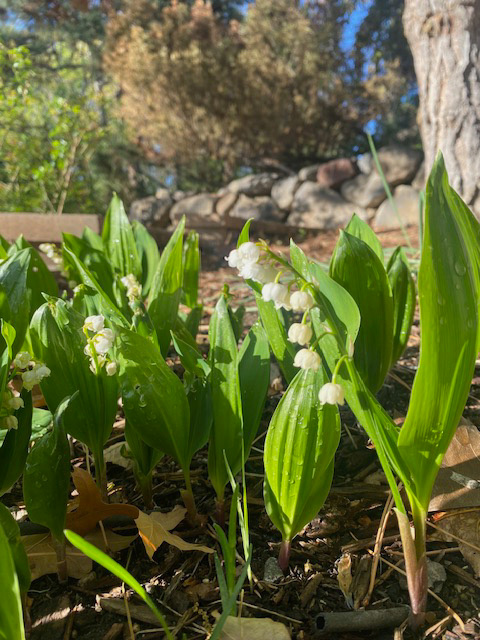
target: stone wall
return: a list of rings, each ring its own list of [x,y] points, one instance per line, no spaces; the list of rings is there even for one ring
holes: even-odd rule
[[[380,175],[377,171],[371,154],[364,154],[356,158],[340,158],[324,163],[302,168],[299,172],[283,176],[273,173],[252,174],[233,181],[216,193],[196,193],[170,192],[165,189],[159,189],[155,196],[136,201],[131,205],[130,218],[139,220],[148,226],[163,228],[176,224],[182,216],[186,214],[188,226],[194,228],[214,224],[219,224],[233,218],[241,220],[253,219],[265,222],[273,222],[306,229],[333,229],[343,227],[354,212],[377,228],[396,228],[400,226],[398,217],[387,198]],[[378,151],[379,160],[404,224],[418,224],[419,200],[419,191],[424,188],[422,153],[401,146],[387,146]]]

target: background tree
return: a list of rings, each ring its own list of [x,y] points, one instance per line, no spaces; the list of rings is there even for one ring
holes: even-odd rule
[[[474,209],[480,216],[480,0],[437,0],[434,4],[428,0],[406,0],[403,20],[405,31],[414,59],[420,102],[418,117],[425,156],[426,171],[429,172],[438,150],[443,152],[451,184]]]

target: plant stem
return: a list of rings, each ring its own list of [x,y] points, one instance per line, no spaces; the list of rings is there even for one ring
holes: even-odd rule
[[[154,506],[153,502],[152,487],[152,472],[146,475],[145,475],[140,472],[135,473],[137,485],[140,491],[141,492],[145,507],[149,510],[152,510]]]
[[[54,546],[57,559],[57,572],[59,583],[63,584],[67,582],[68,578],[67,564],[66,559],[66,540],[64,536],[62,540],[58,540],[52,536],[54,541]]]
[[[198,517],[195,501],[191,484],[190,474],[190,470],[186,469],[184,472],[184,476],[186,488],[183,490],[181,490],[181,495],[186,508],[187,508],[188,520],[193,524],[197,521]]]
[[[225,525],[225,506],[224,497],[217,497],[215,505],[216,506],[215,517],[216,522],[223,528]]]
[[[289,563],[291,548],[291,540],[282,540],[278,560],[278,564],[282,571],[287,571]]]
[[[96,482],[101,494],[102,499],[104,502],[108,502],[107,482],[106,471],[106,466],[103,453],[103,448],[100,448],[99,450],[93,453],[94,457],[95,471],[95,476]]]

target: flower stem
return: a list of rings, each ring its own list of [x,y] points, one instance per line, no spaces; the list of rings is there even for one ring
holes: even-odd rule
[[[108,502],[107,481],[106,470],[106,466],[103,453],[103,448],[101,448],[93,453],[94,457],[95,472],[95,476],[96,482],[101,494],[102,499],[104,502]]]
[[[286,572],[288,568],[289,564],[291,549],[291,540],[282,540],[278,560],[278,564],[282,571]]]

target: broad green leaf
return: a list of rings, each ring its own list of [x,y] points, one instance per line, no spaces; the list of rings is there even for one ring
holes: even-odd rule
[[[160,258],[160,255],[156,241],[143,224],[136,220],[132,222],[132,227],[138,254],[142,268],[142,276],[141,280],[142,288],[142,294],[144,297],[148,296],[156,269]]]
[[[0,529],[2,529],[7,539],[18,580],[20,592],[23,594],[27,592],[30,586],[31,580],[31,574],[27,555],[21,539],[19,526],[6,506],[0,503]]]
[[[5,533],[0,525],[0,574],[2,578],[2,597],[0,601],[0,640],[25,640],[22,605],[21,603],[19,584],[10,548]]]
[[[187,306],[192,309],[197,305],[198,293],[198,282],[200,267],[199,234],[195,231],[190,231],[186,239],[184,247],[183,287],[184,301]]]
[[[14,483],[18,480],[24,469],[30,441],[32,426],[32,404],[31,393],[22,390],[21,396],[24,401],[24,407],[15,412],[18,421],[18,425],[17,429],[10,429],[7,433],[0,448],[0,496],[11,489]]]
[[[328,380],[323,369],[316,373],[312,369],[299,371],[279,403],[271,420],[265,443],[264,454],[265,473],[264,496],[267,513],[285,540],[291,540],[320,510],[329,492],[333,474],[333,461],[340,437],[340,417],[336,406],[320,404],[318,396],[321,386]]]
[[[185,327],[188,331],[195,341],[199,328],[200,322],[202,318],[203,314],[203,305],[197,305],[191,309],[184,321]]]
[[[243,426],[245,449],[245,459],[247,459],[253,442],[257,434],[264,407],[270,380],[270,352],[268,340],[266,333],[262,326],[257,323],[250,330],[244,340],[238,356],[240,384],[242,403]]]
[[[208,442],[213,419],[213,413],[210,383],[205,379],[196,378],[189,386],[187,393],[187,397],[189,405],[190,417],[189,442],[188,447],[190,458]]]
[[[42,259],[38,251],[25,239],[23,235],[20,235],[12,246],[16,248],[16,252],[26,249],[30,249],[30,259],[27,276],[27,287],[31,292],[31,301],[30,316],[44,301],[42,293],[58,296],[58,287],[54,277]]]
[[[163,456],[162,452],[149,446],[140,436],[138,431],[134,428],[132,428],[128,420],[126,420],[124,433],[126,441],[140,472],[144,476],[148,476],[159,461]]]
[[[384,266],[371,248],[365,242],[346,232],[340,232],[340,237],[335,248],[330,267],[330,276],[349,292],[358,306],[361,319],[360,328],[355,343],[354,362],[367,385],[374,393],[379,390],[383,383],[391,362],[393,342],[393,304],[391,288]]]
[[[200,378],[204,378],[208,376],[211,370],[210,366],[198,350],[180,338],[172,332],[173,345],[178,355],[185,370]]]
[[[118,385],[116,376],[107,376],[104,367],[98,377],[91,371],[89,359],[84,350],[87,343],[83,330],[84,317],[62,300],[52,298],[38,309],[33,316],[30,329],[35,355],[48,366],[52,375],[43,379],[40,385],[50,411],[54,413],[64,398],[72,395],[78,390],[80,395],[75,400],[75,411],[71,411],[66,426],[67,432],[88,446],[97,457],[100,453],[111,432],[117,408]]]
[[[256,294],[256,301],[261,321],[267,335],[271,349],[288,384],[292,380],[296,374],[296,370],[293,364],[295,353],[295,349],[292,343],[288,341],[287,334],[287,330],[281,309],[276,309],[272,301],[265,302],[259,294]]]
[[[156,330],[162,355],[166,355],[170,342],[170,332],[175,326],[182,291],[183,275],[183,236],[185,224],[185,217],[183,217],[163,251],[154,276],[150,292],[148,311]]]
[[[237,344],[229,315],[225,297],[222,295],[217,303],[214,313],[211,318],[209,328],[211,379],[213,414],[213,423],[211,431],[208,456],[208,471],[211,482],[216,492],[219,502],[223,499],[224,489],[228,481],[228,477],[224,457],[224,452],[233,474],[237,473],[241,467],[242,461],[243,431],[242,406],[238,368]]]
[[[141,278],[141,265],[136,246],[135,239],[133,232],[122,202],[118,196],[114,194],[110,203],[104,222],[102,233],[102,238],[105,248],[106,253],[110,260],[112,267],[121,277],[133,274],[139,281]]]
[[[30,444],[32,444],[48,432],[52,423],[53,416],[50,411],[34,407],[32,414],[31,432],[30,439]],[[0,444],[2,444],[9,432],[2,430],[0,433]]]
[[[234,311],[228,303],[228,311],[229,315],[236,341],[238,343],[242,335],[243,331],[245,311],[245,306],[241,303]]]
[[[0,391],[2,398],[6,387],[10,365],[14,355],[12,352],[13,345],[15,341],[16,332],[13,326],[1,317],[0,322],[0,332],[1,336],[0,341]]]
[[[71,234],[63,233],[63,252],[64,262],[71,278],[79,282],[84,282],[84,274],[78,269],[77,264],[73,261],[69,252],[73,253],[95,279],[110,300],[114,300],[113,287],[113,283],[114,277],[111,265],[105,254],[97,249],[93,248],[85,241]]]
[[[400,357],[405,349],[409,338],[415,310],[416,302],[416,294],[415,285],[406,256],[402,248],[398,247],[391,256],[387,267],[387,271],[392,291],[393,301],[393,343],[391,365],[393,365]]]
[[[93,249],[101,252],[105,252],[105,247],[101,236],[89,227],[85,227],[82,233],[81,239]]]
[[[2,263],[0,265],[0,288],[7,296],[9,312],[9,317],[4,318],[15,327],[16,334],[13,349],[14,355],[20,350],[24,340],[28,326],[30,306],[30,293],[27,286],[27,280],[28,270],[31,258],[31,249],[25,249],[19,251]]]
[[[119,328],[117,351],[120,368],[120,381],[125,415],[131,428],[136,430],[141,438],[151,447],[164,452],[173,457],[183,469],[188,468],[190,460],[188,454],[189,426],[189,407],[184,388],[180,380],[167,365],[160,352],[150,340],[133,332]]]
[[[48,527],[56,539],[61,541],[65,522],[70,483],[70,449],[65,430],[64,422],[75,409],[75,401],[69,411],[70,398],[65,398],[59,405],[55,413],[53,430],[44,435],[34,446],[28,455],[23,478],[23,493],[26,507],[31,521]]]
[[[349,234],[358,238],[367,244],[376,254],[383,265],[384,262],[384,254],[382,246],[378,238],[370,225],[362,220],[354,213],[350,221],[345,229]]]
[[[415,497],[423,508],[427,509],[433,484],[443,457],[456,429],[467,399],[477,354],[478,304],[475,269],[479,266],[472,261],[472,238],[468,236],[469,224],[465,219],[465,211],[457,203],[458,196],[452,193],[442,157],[438,156],[427,184],[426,193],[424,239],[418,281],[421,334],[422,338],[419,364],[413,386],[408,412],[398,440],[398,448],[411,469]]]
[[[168,640],[173,640],[173,637],[169,630],[164,618],[152,600],[137,580],[125,569],[106,554],[74,532],[66,529],[64,533],[68,541],[86,555],[109,571],[131,587],[147,604],[156,616],[164,630]]]

